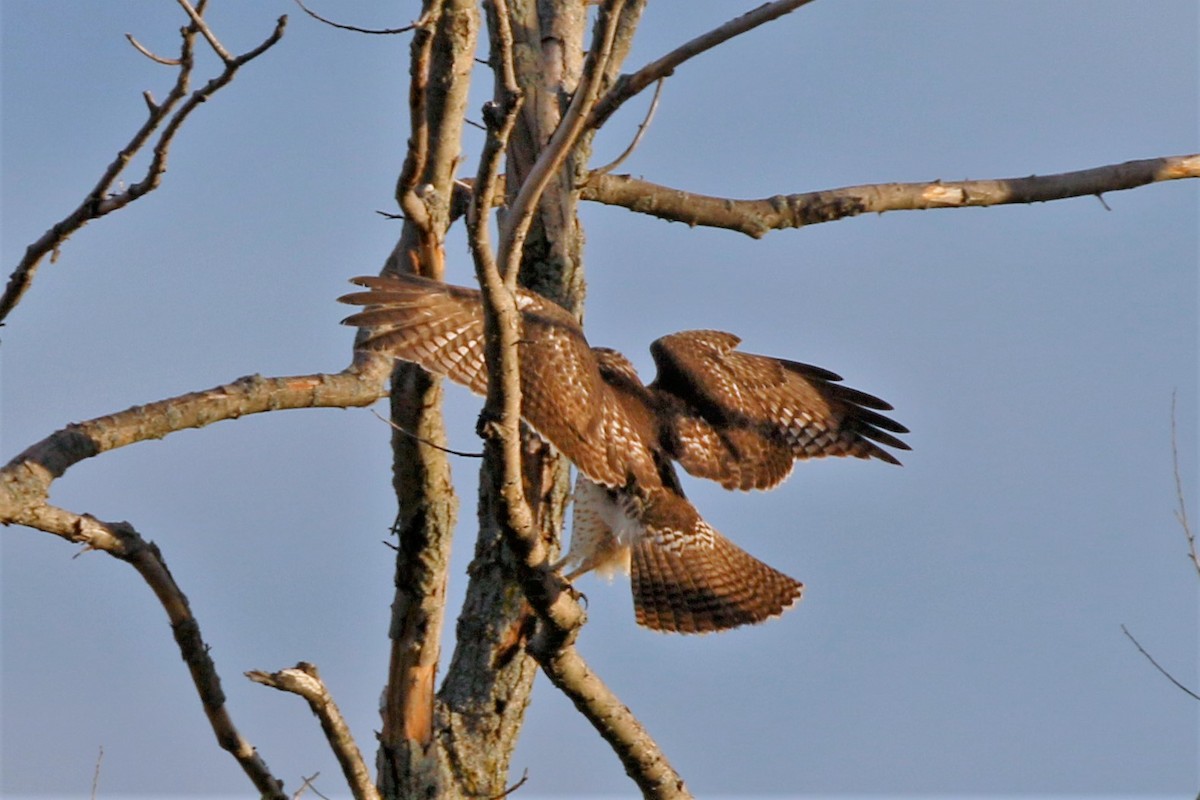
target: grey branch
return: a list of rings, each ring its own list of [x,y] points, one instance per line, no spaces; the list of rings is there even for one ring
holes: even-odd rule
[[[1140,160],[1057,174],[1004,179],[870,184],[759,199],[733,199],[691,193],[624,175],[591,174],[580,190],[583,199],[629,208],[633,211],[687,224],[724,228],[760,238],[770,231],[828,222],[869,212],[1034,203],[1125,190],[1161,181],[1200,177],[1200,153]]]
[[[370,774],[345,720],[321,678],[315,665],[308,662],[298,662],[295,667],[272,673],[253,671],[245,673],[250,680],[279,690],[297,694],[307,701],[312,711],[319,719],[322,729],[341,767],[355,800],[379,800],[380,795],[371,780]]]
[[[202,20],[203,3],[199,4],[199,11],[183,0],[179,0],[193,21],[181,30],[182,42],[175,84],[162,104],[154,104],[146,93],[149,117],[120,152],[79,206],[27,247],[25,254],[11,275],[0,301],[0,323],[4,320],[31,287],[38,268],[48,253],[55,261],[59,249],[68,238],[88,223],[119,209],[157,188],[166,170],[169,151],[178,129],[193,111],[231,81],[240,67],[260,55],[279,41],[284,33],[287,17],[280,17],[273,32],[257,47],[235,58],[224,51]],[[194,62],[194,43],[196,34],[202,31],[225,62],[222,73],[179,103],[188,93]],[[135,155],[142,150],[161,125],[162,130],[153,148],[153,157],[143,178],[119,193],[113,193],[112,188]],[[130,36],[131,43],[148,56],[161,63],[170,63],[146,50]]]

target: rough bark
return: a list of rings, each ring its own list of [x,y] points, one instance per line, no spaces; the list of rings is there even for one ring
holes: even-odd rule
[[[383,797],[445,796],[451,772],[446,753],[436,742],[434,700],[451,544],[458,509],[446,453],[437,446],[445,444],[441,383],[412,364],[397,364],[392,377],[391,404],[394,489],[397,497],[395,590],[390,628],[391,654],[382,710],[383,724],[379,739],[378,782]],[[444,262],[443,241],[450,222],[447,208],[457,164],[479,23],[478,10],[471,0],[427,1],[410,49],[410,107],[412,130],[406,161],[397,185],[397,201],[406,214],[405,226],[384,271],[416,271],[434,278],[442,277]]]

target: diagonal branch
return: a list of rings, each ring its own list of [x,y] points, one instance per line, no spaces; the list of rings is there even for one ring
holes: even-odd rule
[[[621,76],[603,98],[592,109],[587,121],[587,128],[592,129],[601,127],[621,105],[653,83],[671,75],[677,67],[685,61],[715,47],[732,38],[789,13],[812,0],[777,0],[765,4],[730,21],[707,33],[693,39],[634,73]]]
[[[1130,633],[1126,626],[1122,624],[1121,629],[1124,634],[1135,646],[1140,653],[1163,675],[1174,685],[1181,690],[1194,699],[1200,700],[1200,695],[1183,684],[1178,680],[1144,649],[1140,642]]]
[[[555,685],[568,696],[610,744],[646,797],[667,798],[690,797],[681,778],[675,773],[657,745],[624,704],[591,672],[573,644],[585,617],[564,579],[549,567],[547,550],[537,531],[524,491],[520,428],[520,318],[509,280],[515,280],[515,271],[493,257],[488,237],[488,216],[496,189],[499,161],[517,117],[522,98],[511,66],[511,39],[503,0],[493,0],[495,25],[492,51],[502,62],[496,65],[499,81],[497,101],[484,111],[490,130],[474,183],[468,217],[471,248],[484,298],[488,373],[488,397],[481,426],[486,456],[501,467],[491,472],[498,477],[497,491],[503,508],[499,516],[506,542],[516,557],[517,573],[527,599],[541,623],[529,650]],[[511,255],[514,264],[520,260],[520,239]],[[585,94],[587,68],[575,98]],[[569,110],[559,130],[571,125]],[[619,7],[609,10],[613,19],[619,16]],[[605,47],[611,47],[611,32],[608,37]],[[524,185],[517,196],[527,194]]]
[[[170,147],[179,128],[193,111],[231,81],[240,67],[263,53],[279,41],[284,33],[287,17],[280,16],[273,31],[259,46],[235,58],[220,50],[225,66],[221,74],[193,93],[175,110],[176,106],[188,92],[194,63],[194,39],[201,28],[204,3],[198,4],[199,10],[180,0],[193,21],[181,30],[182,42],[176,83],[162,104],[157,104],[146,94],[150,116],[106,169],[97,183],[76,209],[49,229],[26,249],[25,255],[14,270],[0,299],[0,323],[12,311],[32,285],[37,269],[48,254],[55,260],[59,249],[68,238],[88,223],[123,207],[158,187],[166,170]],[[153,149],[153,157],[143,178],[119,193],[111,193],[112,188],[135,155],[140,152],[160,125],[162,131]],[[220,46],[213,36],[209,42]],[[212,36],[206,25],[207,36]]]
[[[360,751],[352,736],[345,720],[320,676],[316,666],[308,662],[298,662],[295,667],[271,673],[256,670],[245,673],[250,680],[282,691],[297,694],[307,701],[314,715],[318,717],[323,731],[341,767],[355,800],[379,800],[380,795],[373,783]]]
[[[73,542],[84,544],[87,550],[100,550],[131,565],[152,589],[167,614],[182,658],[187,665],[197,692],[219,745],[233,756],[263,798],[286,800],[282,782],[275,778],[258,752],[239,732],[227,710],[219,676],[186,597],[175,581],[158,547],[145,539],[129,524],[104,522],[89,515],[79,515],[44,503],[28,508],[16,518],[0,518],[5,524],[16,523],[41,529]]]
[[[801,227],[874,212],[1033,203],[1126,190],[1161,181],[1200,177],[1200,153],[1140,160],[1051,175],[1003,179],[942,182],[871,184],[759,199],[733,199],[690,193],[624,175],[615,176],[592,173],[580,190],[582,199],[618,206],[671,221],[730,229],[759,239],[771,230]]]

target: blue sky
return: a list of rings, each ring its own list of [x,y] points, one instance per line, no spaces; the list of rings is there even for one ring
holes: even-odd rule
[[[894,213],[775,233],[762,240],[643,218],[621,209],[586,206],[589,339],[622,350],[650,378],[649,341],[673,330],[714,327],[739,333],[746,349],[821,365],[893,403],[914,447],[902,469],[862,461],[802,464],[782,488],[752,496],[689,480],[686,490],[709,522],[756,555],[807,584],[800,607],[764,626],[698,638],[662,636],[635,627],[627,582],[582,578],[591,620],[579,639],[583,655],[640,717],[697,794],[1196,794],[1197,705],[1158,674],[1120,632],[1124,623],[1178,679],[1197,687],[1197,578],[1174,514],[1170,406],[1176,395],[1180,469],[1197,520],[1197,183],[1177,181],[1096,197],[1019,207]],[[208,18],[230,49],[246,50],[267,34],[279,13],[292,15],[287,37],[194,116],[177,141],[162,190],[74,235],[6,324],[0,349],[0,457],[6,459],[63,425],[240,377],[341,370],[353,335],[337,324],[347,277],[378,271],[399,230],[384,218],[403,156],[408,37],[356,37],[312,22],[288,2],[216,3]],[[1198,150],[1197,5],[1189,2],[842,2],[818,2],[685,65],[668,82],[650,134],[622,169],[666,185],[730,197],[759,197],[871,182],[1028,176]],[[336,766],[303,702],[242,680],[242,671],[316,662],[370,759],[384,674],[392,560],[382,541],[393,514],[386,428],[366,410],[263,414],[122,449],[78,465],[53,487],[55,504],[132,524],[159,544],[192,604],[223,676],[233,718],[291,789],[319,769],[325,794],[340,792]],[[98,747],[104,746],[102,794],[245,794],[245,777],[215,744],[156,601],[127,566],[33,530],[0,531],[0,793],[87,796]],[[8,2],[0,4],[2,266],[7,274],[30,242],[74,207],[143,118],[142,90],[164,95],[173,76],[128,47],[125,31],[161,53],[174,49],[182,14],[173,2]],[[531,796],[629,793],[633,786],[588,724],[540,677],[513,767]],[[652,5],[627,66],[636,67],[753,4],[691,2],[685,19],[664,4]],[[475,461],[454,463],[462,504],[450,599],[460,599],[473,540]],[[395,26],[416,15],[385,2],[352,2],[320,9],[353,24]],[[447,392],[451,446],[472,450],[478,400],[457,389]],[[649,97],[616,116],[596,142],[598,164],[625,148]],[[448,247],[450,281],[469,282],[471,264],[459,230]],[[483,134],[467,131],[466,162],[473,165]],[[480,66],[473,115],[491,83]]]

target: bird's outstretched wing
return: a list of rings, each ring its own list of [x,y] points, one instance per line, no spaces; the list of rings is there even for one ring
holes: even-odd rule
[[[715,480],[732,489],[763,489],[775,486],[789,475],[794,460],[827,456],[847,456],[878,459],[898,465],[898,460],[880,445],[907,451],[909,446],[892,434],[908,433],[904,426],[877,412],[893,408],[877,397],[840,385],[841,376],[811,365],[736,351],[740,338],[720,331],[689,331],[664,336],[650,346],[659,372],[651,388],[676,399],[666,424],[668,450],[690,474]]]
[[[520,348],[522,411],[525,421],[593,480],[608,486],[624,486],[628,471],[625,455],[611,446],[611,431],[628,427],[599,372],[597,363],[576,320],[566,310],[535,294],[519,289],[516,298],[523,326]],[[342,321],[369,331],[360,348],[385,352],[455,381],[484,396],[487,390],[487,373],[484,352],[484,318],[481,294],[475,290],[410,275],[358,278],[351,281],[368,289],[340,297],[341,302],[367,307]]]

